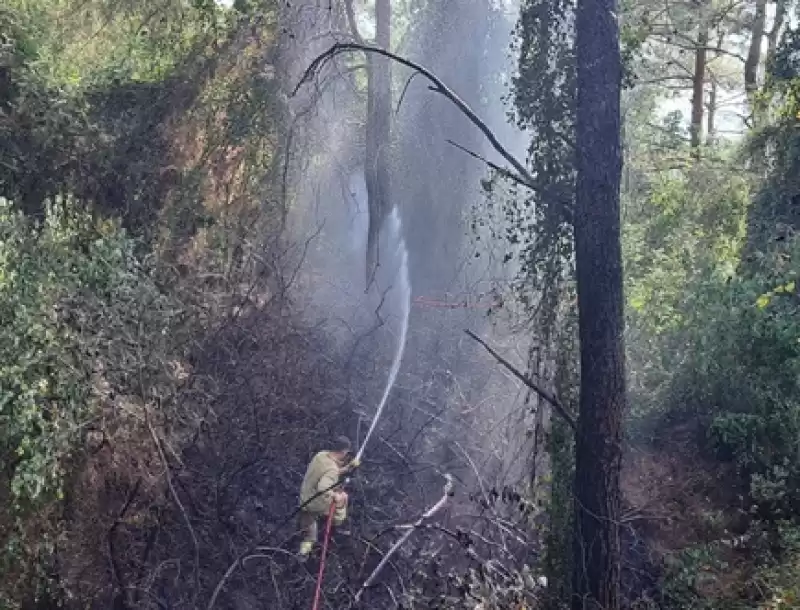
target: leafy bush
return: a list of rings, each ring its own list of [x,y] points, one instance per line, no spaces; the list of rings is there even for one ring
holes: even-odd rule
[[[105,258],[118,252],[111,243],[111,250],[101,239],[89,245],[93,251],[87,256],[80,248],[81,234],[86,229],[65,214],[63,205],[52,205],[44,222],[37,226],[12,209],[9,203],[4,201],[0,213],[0,371],[1,445],[5,463],[13,466],[12,493],[18,503],[31,503],[48,493],[60,494],[59,482],[63,473],[59,465],[72,436],[85,418],[89,386],[86,381],[92,367],[80,353],[78,333],[64,323],[60,305],[63,299],[84,289],[103,290],[110,280],[108,271],[116,261]]]
[[[14,210],[8,201],[0,199],[0,456],[7,478],[0,491],[8,500],[0,517],[8,536],[1,539],[0,564],[3,572],[20,571],[33,580],[39,561],[51,552],[54,539],[32,526],[30,519],[57,518],[58,501],[64,498],[69,463],[82,449],[88,424],[99,415],[99,379],[116,389],[137,388],[161,374],[182,309],[158,288],[154,270],[136,256],[136,244],[113,222],[97,222],[69,197],[49,201],[44,220],[35,221]],[[5,608],[12,602],[0,598]]]
[[[706,599],[702,592],[705,585],[713,578],[712,573],[725,570],[728,566],[720,559],[716,549],[712,546],[706,545],[685,549],[669,562],[668,569],[663,579],[661,593],[663,597],[663,606],[670,608],[680,608],[711,609],[717,607],[712,600]]]
[[[665,173],[642,185],[629,203],[624,244],[627,276],[629,360],[632,364],[630,385],[634,431],[671,414],[699,418],[707,425],[707,439],[720,458],[734,461],[748,484],[754,509],[760,517],[774,520],[787,518],[800,512],[800,402],[798,398],[800,365],[800,300],[797,283],[800,272],[800,241],[787,230],[763,252],[748,250],[746,265],[739,264],[748,229],[749,182],[746,178],[719,170],[714,161],[677,172]]]
[[[673,385],[674,374],[682,369],[689,342],[699,338],[689,336],[692,323],[707,313],[704,324],[717,313],[711,309],[726,307],[726,279],[734,274],[745,235],[745,221],[749,190],[748,181],[740,176],[719,170],[714,163],[697,165],[684,172],[667,172],[647,181],[626,200],[623,246],[626,274],[628,360],[631,364],[629,382],[631,413],[636,423],[665,413],[670,404],[665,395]]]
[[[698,417],[707,424],[707,437],[711,447],[721,459],[734,461],[748,485],[754,512],[764,519],[776,520],[794,517],[800,510],[800,462],[796,459],[800,448],[800,316],[800,299],[796,282],[800,269],[800,240],[788,239],[768,256],[761,256],[748,273],[724,278],[711,268],[694,278],[677,292],[681,301],[673,328],[651,335],[649,346],[655,353],[668,352],[668,357],[650,360],[650,369],[643,372],[644,387],[656,388],[651,401],[662,409],[659,413]]]
[[[754,579],[756,586],[761,590],[769,591],[767,602],[763,607],[767,610],[786,610],[797,607],[800,603],[800,571],[798,571],[798,562],[800,562],[800,529],[796,524],[784,522],[777,524],[778,545],[781,550],[781,556],[776,559],[778,560],[761,569]]]
[[[732,281],[714,307],[707,307],[693,323],[699,331],[694,350],[686,363],[693,380],[689,391],[683,390],[693,403],[711,414],[708,438],[721,457],[733,459],[749,482],[752,499],[762,515],[778,520],[798,514],[800,507],[800,464],[797,460],[800,434],[800,402],[798,398],[800,365],[800,302],[794,280],[800,263],[800,250],[793,242],[781,250],[754,275]]]

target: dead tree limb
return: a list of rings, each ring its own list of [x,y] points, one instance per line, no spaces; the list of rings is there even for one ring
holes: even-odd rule
[[[329,61],[341,54],[358,51],[380,55],[390,59],[420,74],[431,83],[431,90],[442,95],[452,102],[484,135],[493,147],[514,169],[518,174],[520,183],[533,190],[537,190],[536,181],[533,176],[519,160],[514,157],[499,141],[487,124],[453,91],[440,79],[429,70],[419,64],[379,47],[360,43],[346,42],[332,45],[329,49],[319,55],[311,62],[293,91],[293,95],[307,82]]]
[[[574,417],[566,409],[559,399],[553,394],[537,385],[533,381],[507,360],[500,355],[482,339],[470,330],[465,329],[465,333],[482,346],[501,364],[523,383],[535,392],[543,399],[553,406],[557,413],[569,424],[574,432],[576,428],[576,422]]]
[[[444,474],[446,481],[444,488],[442,497],[424,513],[413,523],[402,527],[406,530],[403,534],[384,556],[382,560],[359,589],[355,596],[356,603],[360,600],[361,596],[366,589],[372,585],[374,581],[388,562],[393,554],[404,544],[415,530],[425,524],[425,522],[436,514],[446,505],[449,498],[453,493],[453,477],[449,474]]]
[[[497,172],[501,175],[520,185],[527,187],[529,186],[526,181],[518,176],[507,168],[498,165],[490,161],[481,155],[465,147],[450,139],[446,139],[447,143],[486,165],[491,169]]]

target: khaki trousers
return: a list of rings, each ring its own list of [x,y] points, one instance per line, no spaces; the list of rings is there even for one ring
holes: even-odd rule
[[[301,510],[299,514],[298,523],[299,528],[303,536],[303,541],[315,543],[318,541],[318,520],[321,518],[327,518],[327,513],[323,514]],[[340,526],[344,523],[347,517],[347,500],[341,505],[337,505],[333,517],[333,525]]]

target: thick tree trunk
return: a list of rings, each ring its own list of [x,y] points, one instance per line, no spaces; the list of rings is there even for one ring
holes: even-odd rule
[[[391,107],[392,101],[390,59],[378,55],[368,54],[368,114],[366,134],[365,177],[367,189],[369,213],[366,264],[366,285],[368,290],[372,282],[378,265],[378,240],[381,226],[391,210],[389,152],[391,129]],[[376,0],[376,45],[390,51],[391,27],[391,7],[390,0]]]
[[[619,540],[621,443],[622,418],[625,406],[625,391],[623,337],[623,292],[620,235],[620,203],[619,194],[622,160],[620,137],[620,103],[621,65],[616,0],[579,0],[577,7],[577,122],[576,126],[577,176],[575,235],[581,364],[580,411],[576,440],[575,516],[572,609],[616,610],[619,606],[620,546]]]
[[[744,84],[750,112],[754,121],[756,118],[756,98],[758,91],[758,70],[761,59],[761,51],[765,27],[767,0],[756,0],[755,9],[755,14],[751,30],[751,36],[749,48],[744,67]]]
[[[709,36],[707,26],[701,25],[695,52],[695,64],[693,76],[693,89],[690,131],[692,154],[695,158],[699,158],[702,133],[704,110],[704,88],[706,72],[707,54]]]

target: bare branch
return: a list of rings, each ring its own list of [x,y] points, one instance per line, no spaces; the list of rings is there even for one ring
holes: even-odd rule
[[[396,107],[395,114],[398,114],[400,110],[406,94],[413,80],[420,72],[413,72],[409,77],[406,82],[403,88]]]
[[[377,54],[388,58],[419,73],[432,84],[431,90],[442,95],[448,99],[483,133],[493,147],[514,169],[518,174],[522,183],[530,189],[535,190],[536,181],[524,165],[511,154],[499,141],[492,131],[461,98],[430,71],[417,63],[375,46],[357,43],[337,43],[315,58],[308,67],[295,88],[293,95],[308,81],[329,61],[338,55],[349,52],[358,51]]]
[[[216,602],[226,583],[239,566],[243,566],[246,559],[255,554],[260,550],[269,550],[278,551],[270,547],[264,547],[260,542],[239,555],[230,565],[216,586],[207,606],[207,610],[212,610]],[[348,484],[350,480],[349,476],[344,481],[340,480],[328,487],[319,491],[295,509],[289,516],[279,523],[273,532],[278,530],[291,521],[306,506],[322,495],[335,488]],[[281,552],[288,553],[286,550]]]
[[[388,562],[391,557],[407,540],[415,530],[423,525],[429,519],[441,510],[447,503],[448,498],[453,495],[453,480],[451,475],[445,473],[446,482],[444,488],[442,497],[424,513],[414,523],[407,525],[404,533],[390,549],[360,588],[355,596],[356,604],[360,599],[362,594],[371,585]]]
[[[556,396],[540,387],[507,360],[500,355],[483,340],[471,331],[465,328],[465,333],[481,345],[501,364],[523,383],[539,395],[543,399],[552,405],[559,414],[570,426],[575,432],[576,428],[575,419],[566,409]]]
[[[474,151],[472,151],[448,138],[446,142],[474,158],[482,162],[492,169],[496,171],[500,174],[521,185],[532,189],[532,185],[529,184],[523,179],[506,168],[500,166],[488,160]]]

